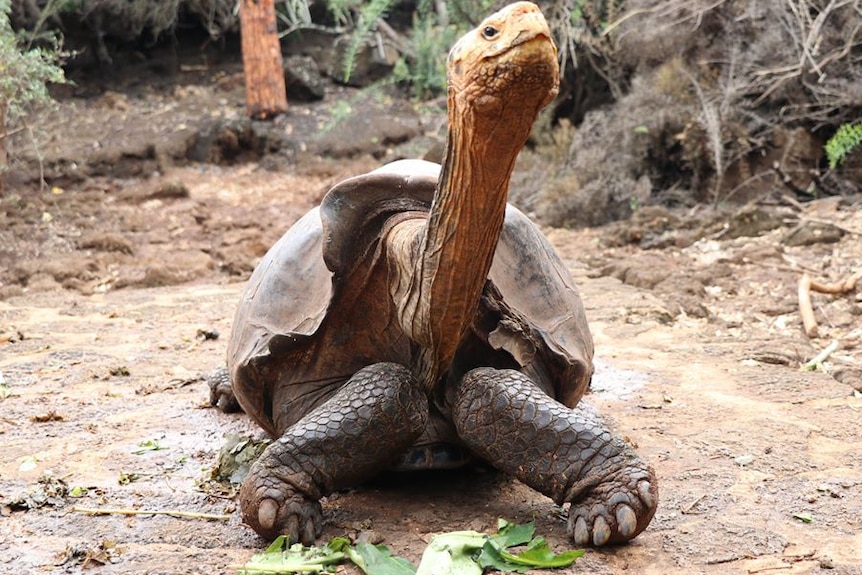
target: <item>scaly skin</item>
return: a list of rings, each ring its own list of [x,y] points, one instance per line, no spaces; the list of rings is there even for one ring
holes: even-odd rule
[[[300,420],[269,446],[253,465],[241,488],[240,501],[244,521],[263,537],[272,539],[281,534],[289,535],[292,540],[311,545],[322,530],[322,516],[319,499],[337,490],[356,485],[376,474],[413,445],[426,426],[428,403],[418,384],[406,368],[396,364],[378,363],[360,370],[326,402]]]
[[[653,470],[639,458],[630,445],[609,431],[597,415],[582,407],[570,409],[550,398],[529,379],[519,371],[478,368],[469,372],[460,383],[453,411],[453,419],[460,437],[478,455],[496,467],[553,499],[558,504],[571,503],[568,523],[569,531],[577,545],[602,545],[627,541],[645,529],[656,511],[658,497],[656,480]]]
[[[223,413],[234,413],[242,410],[233,392],[229,373],[227,369],[222,368],[213,371],[205,378],[210,389],[210,405],[218,407]]]

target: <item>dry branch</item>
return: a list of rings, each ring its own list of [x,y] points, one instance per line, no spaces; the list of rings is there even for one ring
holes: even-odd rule
[[[857,283],[862,277],[862,270],[854,273],[844,280],[836,283],[825,283],[814,280],[806,273],[801,276],[798,285],[798,298],[800,315],[805,333],[809,337],[816,337],[818,333],[817,323],[814,314],[810,295],[811,291],[835,295],[845,294],[854,290]]]
[[[78,507],[76,506],[72,508],[73,512],[85,513],[91,515],[108,515],[112,514],[121,515],[167,515],[175,517],[212,520],[227,521],[230,519],[230,515],[210,514],[191,512],[176,510],[143,510],[119,508],[104,508],[98,509]]]
[[[862,278],[862,271],[857,271],[842,282],[828,284],[819,282],[815,280],[810,280],[810,290],[821,293],[831,294],[835,295],[848,293],[854,290],[857,282]]]
[[[798,297],[800,314],[806,336],[811,337],[816,337],[818,333],[817,323],[814,314],[810,296],[811,280],[809,274],[803,274],[800,279],[798,285]]]
[[[811,371],[816,369],[833,353],[839,348],[839,344],[838,340],[833,340],[831,343],[813,358],[801,366],[800,370],[807,371]]]

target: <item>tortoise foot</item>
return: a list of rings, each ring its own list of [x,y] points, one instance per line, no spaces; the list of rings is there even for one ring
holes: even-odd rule
[[[265,481],[258,481],[250,475],[243,484],[240,495],[241,510],[244,522],[250,526],[262,537],[270,541],[281,535],[286,535],[290,542],[300,542],[305,545],[312,545],[321,533],[323,524],[323,514],[319,501],[309,498],[295,490],[292,486],[286,484],[275,487],[271,478]]]
[[[553,400],[524,374],[516,371],[480,368],[469,371],[462,381],[453,409],[453,418],[460,437],[472,451],[496,467],[550,497],[559,504],[570,503],[568,530],[577,544],[598,546],[630,540],[646,528],[655,512],[658,499],[657,481],[653,471],[635,452],[631,445],[612,432],[591,408],[581,404],[571,409]]]
[[[359,370],[331,397],[284,431],[280,437],[268,446],[252,466],[240,492],[243,520],[262,536],[270,540],[279,535],[289,535],[293,541],[311,544],[321,532],[323,520],[319,499],[337,490],[357,485],[385,469],[412,445],[425,428],[428,411],[427,399],[408,370],[402,366],[390,363],[377,363]]]
[[[242,411],[242,410],[233,392],[229,373],[227,369],[222,367],[211,372],[206,378],[207,383],[210,389],[210,404],[217,407],[224,413],[232,413]]]
[[[622,472],[619,479],[606,480],[596,486],[585,495],[572,502],[568,516],[568,530],[577,546],[600,546],[628,541],[633,538],[646,528],[656,511],[658,497],[656,480],[650,468]]]

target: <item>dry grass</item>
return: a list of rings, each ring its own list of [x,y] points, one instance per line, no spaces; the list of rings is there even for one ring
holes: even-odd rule
[[[604,0],[582,1],[583,26],[559,25],[579,66],[600,66],[614,101],[586,113],[572,142],[568,164],[571,175],[562,174],[542,190],[535,207],[536,214],[555,224],[595,224],[631,214],[631,210],[647,203],[721,203],[730,200],[751,200],[775,192],[819,195],[858,190],[859,177],[848,170],[830,173],[822,158],[822,144],[843,124],[862,118],[862,0],[782,0],[768,3],[751,0],[629,0],[624,6]],[[575,71],[569,78],[585,81],[587,73]],[[797,152],[804,147],[810,155],[800,163]],[[550,14],[566,14],[564,9],[551,7]]]

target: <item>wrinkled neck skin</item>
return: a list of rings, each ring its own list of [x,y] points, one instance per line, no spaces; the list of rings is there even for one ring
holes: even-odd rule
[[[394,258],[401,262],[412,262],[412,269],[399,269],[392,296],[399,310],[399,318],[405,332],[422,347],[415,364],[416,375],[430,394],[453,359],[462,335],[474,316],[489,272],[505,216],[509,182],[517,155],[525,143],[538,110],[525,109],[516,97],[501,99],[471,97],[470,90],[449,89],[449,131],[446,155],[429,217],[421,228],[395,229],[389,245],[399,245],[413,253],[407,258]]]

